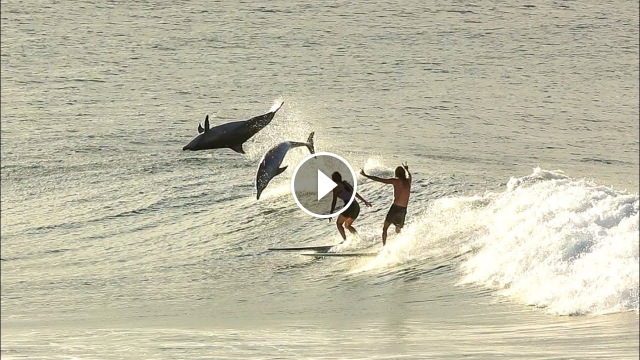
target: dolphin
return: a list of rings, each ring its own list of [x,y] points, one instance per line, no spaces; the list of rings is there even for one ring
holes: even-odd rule
[[[199,135],[189,142],[182,150],[192,150],[192,151],[223,148],[229,148],[239,153],[244,154],[243,144],[249,139],[269,124],[284,102],[274,105],[268,113],[254,117],[248,120],[232,122],[216,126],[212,128],[209,127],[209,116],[207,115],[204,122],[204,128],[200,123],[198,126]]]
[[[261,194],[271,180],[273,178],[286,170],[288,166],[279,168],[289,149],[297,147],[306,146],[309,150],[311,154],[315,154],[314,143],[314,131],[309,136],[306,142],[297,142],[289,141],[283,142],[273,147],[263,156],[256,175],[256,181],[257,199],[259,200]]]

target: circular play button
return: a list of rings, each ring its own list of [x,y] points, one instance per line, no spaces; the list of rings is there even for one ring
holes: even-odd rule
[[[300,208],[307,213],[312,216],[320,218],[327,218],[335,216],[347,209],[350,204],[354,201],[357,187],[355,173],[349,164],[341,156],[326,152],[319,152],[306,157],[303,161],[298,164],[293,174],[291,186],[294,199]],[[338,185],[336,181],[338,178],[349,183],[353,188],[348,203],[343,206],[343,200],[338,199],[336,203],[336,209],[330,213],[333,196],[333,189]],[[341,176],[337,177],[333,173],[337,173]]]

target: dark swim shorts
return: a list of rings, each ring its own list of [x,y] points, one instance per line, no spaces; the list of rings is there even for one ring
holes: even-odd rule
[[[398,227],[402,227],[404,225],[407,209],[407,208],[399,205],[393,204],[390,209],[385,219],[385,221],[393,224]]]
[[[354,220],[358,217],[360,211],[360,207],[356,200],[357,199],[354,199],[350,206],[343,212],[340,214],[348,218],[350,218]]]

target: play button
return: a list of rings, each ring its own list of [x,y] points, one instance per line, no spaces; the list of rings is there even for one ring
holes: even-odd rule
[[[309,156],[299,163],[294,172],[291,185],[294,199],[300,208],[310,215],[319,218],[327,218],[335,216],[339,214],[347,208],[355,198],[355,190],[357,186],[355,182],[356,177],[355,173],[351,167],[344,159],[337,155],[325,152],[320,152]],[[353,187],[354,191],[347,194],[349,202],[345,205],[343,200],[338,199],[333,213],[330,213],[333,196],[332,191],[337,187],[339,183],[345,181]]]
[[[317,193],[317,200],[320,201],[324,196],[335,188],[338,185],[325,175],[322,171],[318,170],[317,173],[318,178]]]

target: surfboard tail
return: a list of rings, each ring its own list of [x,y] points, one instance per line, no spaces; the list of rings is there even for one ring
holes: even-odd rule
[[[314,140],[314,136],[315,132],[311,132],[305,144],[309,150],[311,154],[315,154]]]

